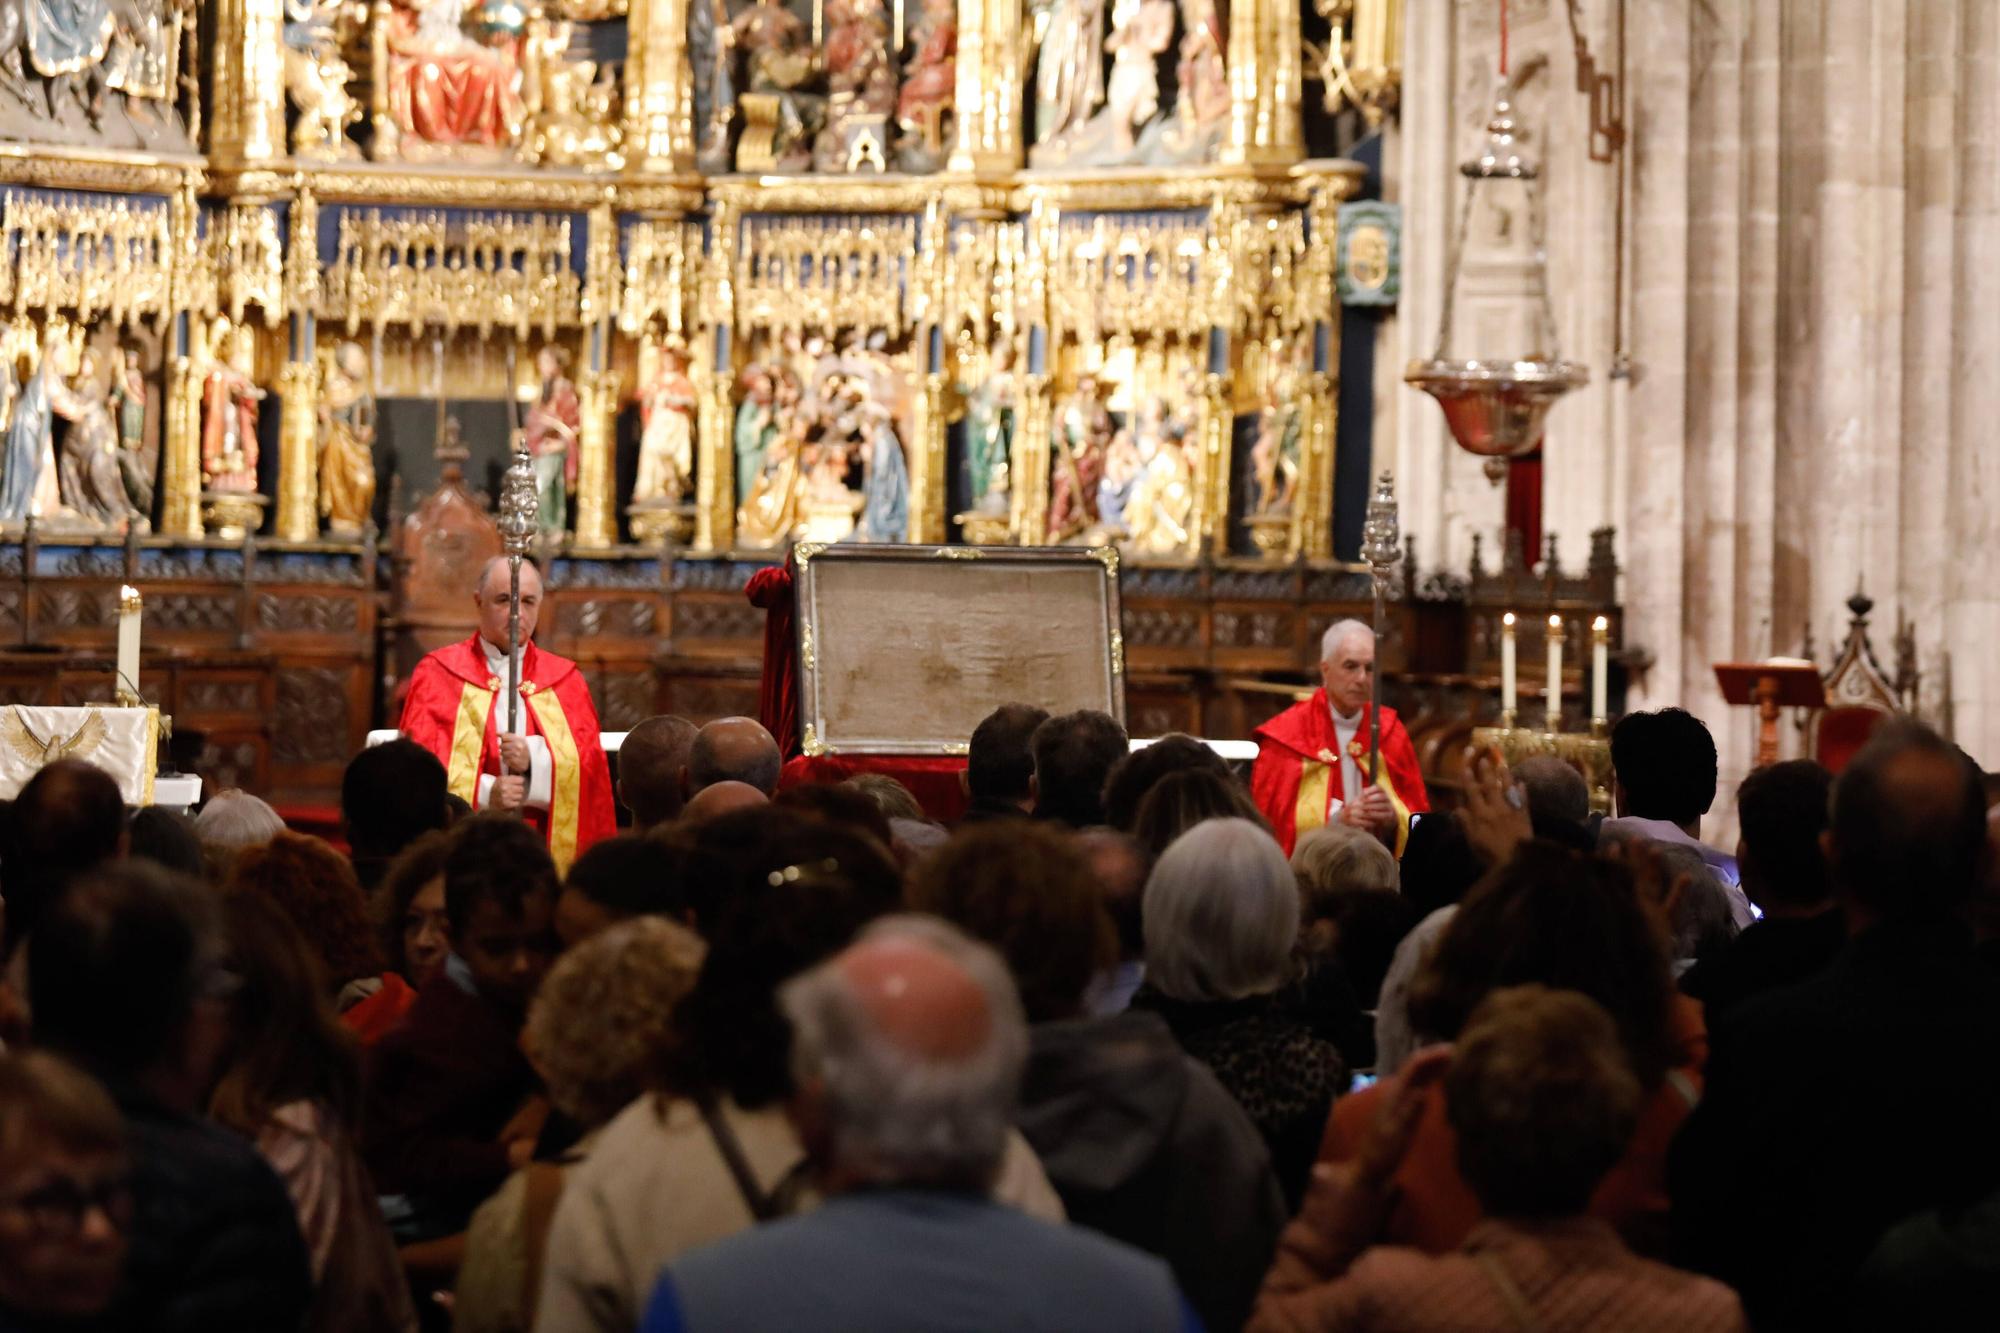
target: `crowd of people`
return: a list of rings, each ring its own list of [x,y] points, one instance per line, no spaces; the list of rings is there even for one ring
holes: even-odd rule
[[[1614,731],[1615,814],[1595,814],[1582,775],[1560,761],[1473,756],[1453,814],[1275,828],[1242,776],[1188,736],[1133,750],[1112,717],[1003,705],[970,736],[964,818],[948,829],[886,776],[780,788],[780,747],[755,721],[652,718],[625,737],[615,787],[625,826],[558,868],[547,831],[506,810],[467,811],[432,751],[405,739],[365,750],[346,772],[339,844],[296,833],[254,794],[219,793],[193,818],[125,807],[109,775],[71,759],[43,767],[0,818],[0,1330],[462,1330],[466,1333],[759,1330],[1407,1330],[1411,1333],[1991,1328],[2000,1315],[2000,893],[1983,775],[1967,756],[1921,725],[1891,720],[1836,779],[1805,760],[1757,770],[1735,792],[1736,848],[1702,842],[1719,784],[1708,731],[1679,709],[1627,716]]]

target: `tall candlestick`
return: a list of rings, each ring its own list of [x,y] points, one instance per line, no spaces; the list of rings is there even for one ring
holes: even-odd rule
[[[1547,685],[1546,689],[1547,731],[1560,732],[1561,716],[1563,639],[1563,621],[1559,614],[1551,614],[1548,620],[1547,649]]]
[[[141,595],[137,589],[128,585],[121,587],[116,663],[117,679],[114,683],[114,696],[136,705],[143,701],[139,691],[141,617],[143,605]]]
[[[1501,706],[1504,719],[1503,725],[1511,725],[1517,709],[1518,695],[1516,625],[1518,620],[1513,612],[1504,613],[1502,621],[1501,667],[1502,672]]]
[[[1594,619],[1592,626],[1593,646],[1592,671],[1592,721],[1595,726],[1608,720],[1608,647],[1609,627],[1608,618],[1601,615]]]

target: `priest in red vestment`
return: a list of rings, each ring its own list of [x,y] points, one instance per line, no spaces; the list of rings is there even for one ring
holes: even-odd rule
[[[435,753],[447,768],[449,789],[477,809],[517,809],[543,833],[560,874],[585,848],[615,832],[615,807],[596,712],[586,684],[576,665],[531,643],[544,587],[534,563],[523,560],[520,580],[521,683],[518,733],[506,733],[506,701],[509,577],[506,558],[497,557],[486,566],[474,596],[480,627],[471,639],[432,651],[417,665],[399,724],[402,732]]]
[[[1400,857],[1407,840],[1410,814],[1429,811],[1428,797],[1410,736],[1392,708],[1382,708],[1380,773],[1374,785],[1368,783],[1369,720],[1375,655],[1375,634],[1365,623],[1346,619],[1330,627],[1322,639],[1321,688],[1255,730],[1259,748],[1252,774],[1252,794],[1288,856],[1299,836],[1334,819],[1368,829],[1389,843]]]

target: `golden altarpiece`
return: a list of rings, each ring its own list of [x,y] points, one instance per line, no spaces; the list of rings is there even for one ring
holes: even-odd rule
[[[552,589],[543,637],[584,660],[612,729],[664,706],[696,715],[741,709],[753,688],[759,619],[742,586],[796,540],[1114,545],[1123,552],[1135,730],[1207,724],[1198,677],[1298,669],[1324,623],[1366,600],[1367,576],[1333,561],[1337,215],[1364,169],[1307,152],[1307,113],[1347,98],[1376,120],[1395,95],[1398,0],[1318,0],[1317,13],[1268,0],[13,0],[36,8],[0,71],[0,397],[0,637],[0,695],[32,701],[93,697],[89,665],[123,581],[147,588],[147,688],[206,737],[205,770],[305,801],[324,794],[370,722],[390,714],[407,656],[411,578],[478,554],[478,511],[517,435],[535,455]]]

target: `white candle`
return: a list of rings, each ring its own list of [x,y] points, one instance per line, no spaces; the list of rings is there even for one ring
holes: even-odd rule
[[[138,590],[127,585],[121,587],[117,650],[117,679],[114,685],[114,694],[128,693],[137,701],[139,696],[140,646],[142,599]]]
[[[1551,614],[1548,621],[1547,648],[1547,676],[1546,701],[1548,717],[1547,730],[1554,733],[1560,730],[1562,685],[1563,621],[1559,614]]]
[[[1602,721],[1608,719],[1608,618],[1600,615],[1593,620],[1592,701],[1592,721]]]
[[[1516,645],[1516,627],[1517,619],[1514,613],[1508,612],[1502,618],[1503,632],[1501,648],[1501,665],[1502,675],[1501,706],[1504,713],[1512,713],[1516,710],[1518,689]]]

